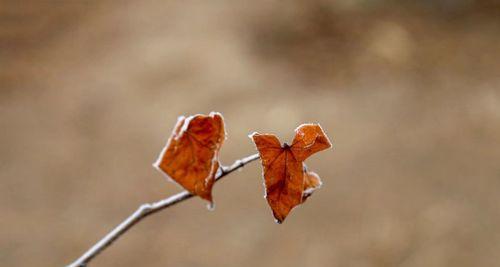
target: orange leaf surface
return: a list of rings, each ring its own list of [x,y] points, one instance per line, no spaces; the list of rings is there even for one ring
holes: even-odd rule
[[[215,176],[219,167],[218,154],[226,135],[224,123],[223,119],[220,113],[213,112],[208,115],[196,115],[186,118],[181,115],[165,147],[161,153],[158,159],[153,166],[191,193],[200,197],[208,201],[212,204],[212,188],[215,181]]]
[[[322,184],[318,175],[312,172],[306,172],[303,161],[313,154],[331,147],[330,141],[318,124],[303,124],[295,130],[296,134],[291,145],[285,143],[282,145],[276,136],[272,134],[264,134],[254,133],[250,136],[253,140],[259,152],[263,168],[263,174],[265,182],[266,194],[266,198],[273,212],[274,217],[278,223],[282,222],[294,207],[304,202],[311,194],[316,189]]]

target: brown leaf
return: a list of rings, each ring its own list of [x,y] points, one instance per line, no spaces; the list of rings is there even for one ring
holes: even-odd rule
[[[200,197],[208,201],[212,204],[212,188],[215,181],[215,176],[219,167],[218,154],[226,135],[223,118],[220,113],[213,112],[208,115],[195,115],[187,118],[180,116],[178,121],[165,147],[161,153],[158,159],[153,165],[168,177],[179,184],[191,193]]]
[[[265,182],[266,192],[266,198],[273,212],[274,217],[278,223],[282,222],[293,208],[303,202],[317,188],[322,184],[318,177],[314,172],[305,172],[303,161],[313,154],[320,151],[331,147],[331,144],[324,132],[318,124],[303,124],[295,130],[296,134],[291,145],[284,143],[282,146],[276,136],[272,134],[264,134],[254,133],[250,136],[253,140],[259,152],[263,167],[263,174]]]

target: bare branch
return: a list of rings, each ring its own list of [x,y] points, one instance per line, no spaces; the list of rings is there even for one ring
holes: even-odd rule
[[[130,228],[143,219],[148,216],[192,197],[194,196],[186,190],[162,200],[152,203],[143,204],[132,214],[93,246],[79,258],[75,261],[66,267],[85,267],[90,261],[122,235],[127,232]],[[234,171],[259,158],[259,154],[255,154],[236,161],[231,166],[221,166],[220,170],[217,174],[215,179],[217,181]]]

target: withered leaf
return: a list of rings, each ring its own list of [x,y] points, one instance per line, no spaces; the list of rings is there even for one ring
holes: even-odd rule
[[[282,145],[276,136],[272,134],[264,134],[254,133],[250,135],[258,149],[263,167],[263,173],[266,191],[266,198],[273,212],[274,217],[278,223],[282,222],[294,207],[304,202],[311,194],[316,189],[322,184],[318,175],[312,172],[306,172],[303,161],[313,154],[331,147],[331,143],[319,124],[302,124],[295,131],[296,133],[291,146],[286,143]]]
[[[213,203],[212,194],[212,188],[215,181],[215,176],[219,167],[218,154],[226,135],[223,118],[220,113],[213,112],[208,115],[195,115],[187,118],[180,116],[170,138],[160,155],[158,159],[153,166],[191,193]]]

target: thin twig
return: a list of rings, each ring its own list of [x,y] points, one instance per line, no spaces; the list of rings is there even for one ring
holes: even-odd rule
[[[143,204],[131,215],[116,227],[103,238],[93,246],[79,258],[75,261],[66,267],[85,267],[92,259],[109,246],[117,239],[129,230],[133,226],[140,221],[148,216],[192,197],[194,196],[186,190],[162,200],[152,203]],[[255,154],[236,161],[231,166],[222,166],[216,176],[216,182],[230,173],[259,158],[259,154]]]

